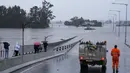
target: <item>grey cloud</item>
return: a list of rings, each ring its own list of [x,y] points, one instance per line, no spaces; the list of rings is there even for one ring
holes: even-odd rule
[[[46,0],[52,3],[53,5],[54,3],[54,7],[51,9],[54,11],[54,15],[56,15],[56,19],[54,20],[67,20],[74,16],[81,16],[87,19],[87,18],[90,19],[95,19],[102,20],[106,19],[104,20],[108,19],[108,14],[112,12],[109,12],[109,9],[114,9],[121,10],[121,19],[124,20],[125,16],[125,7],[116,5],[112,5],[111,3],[116,1],[117,2],[125,2],[130,4],[130,1],[126,0],[127,1],[121,0]],[[28,11],[30,10],[28,9],[35,5],[40,6],[41,6],[41,4],[42,0],[2,0],[4,1],[0,1],[1,5],[11,6],[14,5],[20,5],[20,6]],[[130,14],[128,16],[129,21],[130,19]],[[129,11],[128,13],[130,13],[130,9]]]

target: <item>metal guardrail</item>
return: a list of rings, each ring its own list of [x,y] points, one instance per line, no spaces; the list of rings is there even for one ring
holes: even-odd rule
[[[58,51],[66,50],[67,49],[74,48],[72,47],[76,44],[74,43],[72,44],[66,45],[57,47],[52,50],[59,52]]]

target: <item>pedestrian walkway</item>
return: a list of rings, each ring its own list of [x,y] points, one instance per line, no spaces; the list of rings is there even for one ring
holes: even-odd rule
[[[51,48],[55,48],[54,47],[64,43],[71,40],[75,38],[76,36],[69,38],[59,41],[51,43],[50,42],[47,49],[50,50]],[[34,52],[34,45],[25,45],[24,48],[24,55],[31,54],[35,53]],[[0,60],[4,59],[5,57],[5,50],[4,49],[0,49]],[[9,50],[9,58],[13,57],[14,50],[11,50],[11,47]],[[21,55],[22,53],[22,47],[21,45],[19,52]],[[41,42],[41,44],[42,44],[42,43]],[[0,45],[0,47],[1,47],[1,46]],[[43,51],[44,51],[44,50],[43,49]]]

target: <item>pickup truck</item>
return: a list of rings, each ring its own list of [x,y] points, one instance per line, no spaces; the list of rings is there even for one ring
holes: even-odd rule
[[[88,70],[88,65],[94,66],[97,65],[101,65],[102,67],[102,69],[106,69],[107,60],[106,55],[106,54],[108,51],[107,52],[106,43],[107,45],[106,41],[100,42],[94,43],[96,44],[89,42],[91,41],[87,42],[83,42],[81,41],[79,45],[79,55],[80,65],[83,66],[85,66]]]

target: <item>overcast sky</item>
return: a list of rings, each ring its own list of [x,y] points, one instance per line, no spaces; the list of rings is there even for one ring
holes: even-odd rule
[[[54,13],[55,17],[56,16],[55,20],[67,20],[74,16],[78,16],[81,17],[81,16],[86,19],[91,19],[104,20],[111,19],[112,17],[111,13],[112,14],[119,14],[116,12],[109,12],[110,9],[115,10],[121,10],[121,19],[124,20],[125,18],[125,6],[115,5],[110,4],[113,2],[124,3],[130,4],[130,1],[130,0],[46,0],[50,2],[55,6],[52,9]],[[42,2],[42,0],[0,0],[0,4],[2,5],[9,6],[17,5],[22,6],[20,7],[26,10],[29,11],[29,10],[31,7],[36,5],[37,6],[41,6]],[[129,4],[128,10],[129,8],[128,13],[129,13],[128,18],[130,21],[130,6]]]

